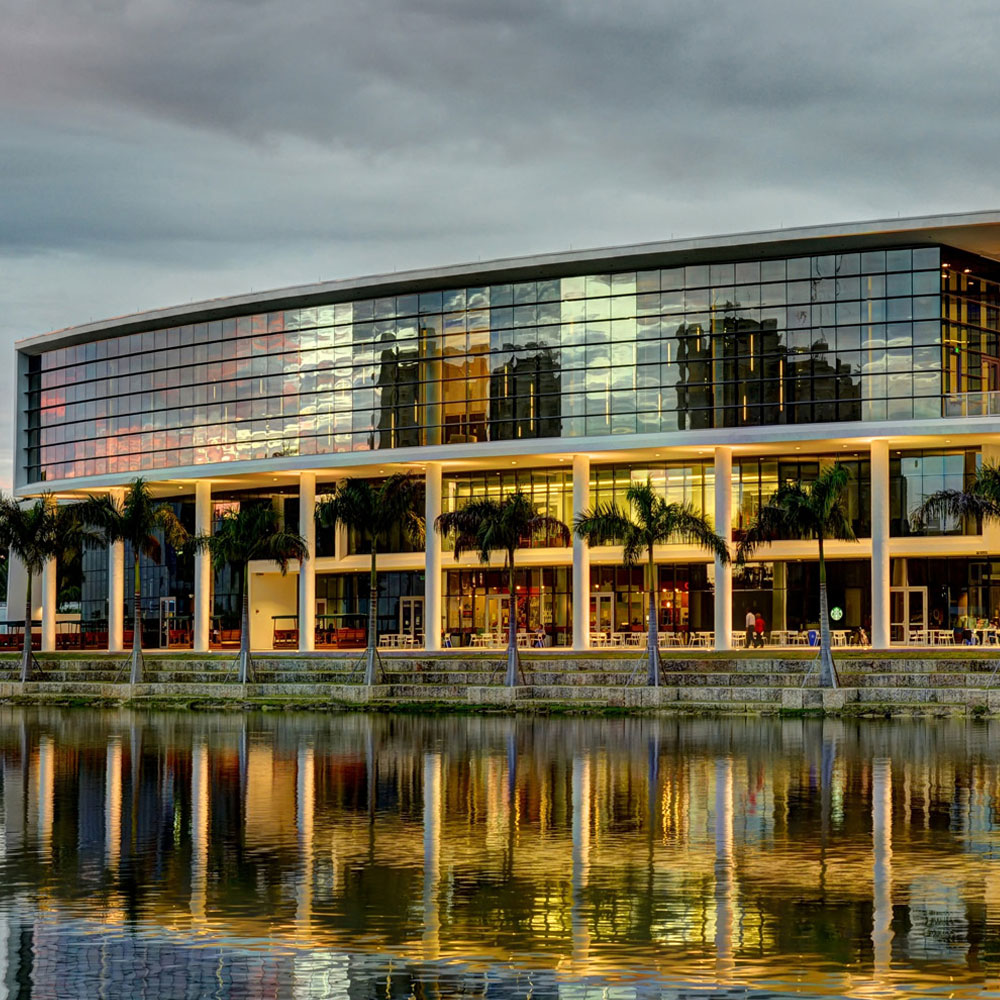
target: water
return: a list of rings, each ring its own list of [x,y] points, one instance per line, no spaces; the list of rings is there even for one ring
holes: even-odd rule
[[[996,723],[733,720],[595,720],[288,715],[237,716],[35,711],[1,708],[0,1000],[5,997],[342,997],[396,1000],[457,996],[583,1000],[734,997],[1000,997],[999,727]]]

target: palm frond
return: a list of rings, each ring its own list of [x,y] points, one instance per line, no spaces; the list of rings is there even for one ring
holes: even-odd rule
[[[481,562],[487,563],[494,552],[503,551],[509,555],[521,547],[524,540],[555,533],[567,544],[570,532],[562,521],[540,511],[528,495],[518,490],[500,501],[486,498],[472,500],[456,511],[445,512],[436,519],[435,528],[441,535],[453,537],[456,560],[466,551],[477,551]]]
[[[223,515],[212,534],[193,537],[190,541],[195,550],[208,550],[214,565],[228,565],[237,572],[255,559],[277,564],[284,575],[287,571],[289,561],[304,561],[308,556],[306,542],[299,534],[285,530],[278,514],[269,503],[241,504],[239,510],[230,510]]]
[[[632,523],[627,514],[614,504],[599,504],[578,514],[574,521],[573,531],[592,545],[598,545],[610,543],[622,543]]]
[[[383,548],[392,529],[399,525],[408,537],[417,544],[423,542],[424,520],[420,513],[422,486],[421,479],[410,473],[395,473],[379,483],[364,479],[351,477],[341,480],[331,494],[316,505],[316,519],[321,526],[332,529],[339,523],[372,541],[377,548]]]
[[[713,530],[707,519],[702,516],[689,504],[674,504],[670,514],[671,530],[668,537],[680,536],[688,539],[709,552],[724,564],[729,564],[730,554],[726,541]]]
[[[924,530],[929,522],[943,518],[947,519],[962,520],[967,518],[979,520],[1000,520],[1000,500],[990,495],[978,492],[973,488],[967,491],[957,490],[942,490],[926,498],[911,515],[911,523],[915,531],[919,532]]]

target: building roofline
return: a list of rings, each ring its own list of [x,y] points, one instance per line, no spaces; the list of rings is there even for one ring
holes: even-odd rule
[[[1000,261],[1000,210],[763,230],[546,253],[356,277],[229,296],[105,319],[18,340],[15,349],[29,355],[54,348],[184,323],[195,323],[266,310],[292,309],[371,295],[391,295],[413,290],[442,288],[459,281],[464,284],[561,276],[579,271],[581,266],[596,265],[614,270],[669,265],[672,257],[687,263],[793,256],[818,252],[840,252],[896,245],[943,244]]]

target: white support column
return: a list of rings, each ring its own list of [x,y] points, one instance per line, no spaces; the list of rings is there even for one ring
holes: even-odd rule
[[[299,484],[299,531],[306,544],[308,558],[300,565],[298,581],[298,600],[299,652],[313,651],[315,646],[315,614],[316,610],[315,587],[316,532],[315,503],[316,475],[312,472],[301,472]]]
[[[124,597],[124,542],[117,542],[109,545],[108,592],[108,652],[119,652],[123,650]],[[121,488],[109,491],[110,498],[118,503],[122,502],[125,493]]]
[[[870,447],[872,553],[871,560],[871,578],[872,582],[871,603],[872,630],[870,638],[874,649],[888,649],[890,644],[890,576],[889,531],[890,498],[889,491],[889,449],[887,440],[873,440]]]
[[[714,487],[715,497],[714,524],[715,530],[726,542],[732,553],[731,513],[732,509],[732,448],[724,446],[716,446],[714,458]],[[730,564],[725,564],[716,556],[714,593],[715,607],[715,650],[730,650],[732,646],[732,572]]]
[[[209,651],[210,635],[210,619],[213,576],[210,553],[206,548],[194,553],[194,594],[192,611],[193,619],[193,647],[195,652],[205,652]],[[212,533],[212,513],[211,482],[207,480],[198,480],[195,485],[195,533],[203,537]]]
[[[589,547],[584,539],[573,534],[573,577],[572,581],[573,595],[573,650],[585,650],[589,648],[590,626],[590,560]],[[574,519],[590,506],[590,456],[578,454],[573,459],[572,515]]]
[[[45,652],[54,652],[56,644],[57,581],[58,571],[58,561],[54,557],[45,562],[42,573],[41,596],[41,638],[40,651]],[[50,498],[46,501],[49,507],[53,507],[55,502]]]
[[[424,609],[424,643],[426,651],[436,651],[440,649],[443,614],[442,599],[442,551],[441,538],[433,525],[442,511],[442,471],[440,463],[428,463],[425,473],[425,586]]]

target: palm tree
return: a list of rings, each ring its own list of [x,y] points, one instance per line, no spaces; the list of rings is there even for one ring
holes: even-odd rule
[[[507,665],[505,682],[508,687],[516,687],[519,664],[516,641],[517,621],[515,574],[515,554],[524,542],[536,537],[555,533],[568,545],[570,531],[560,519],[540,512],[527,494],[519,490],[500,500],[486,499],[472,500],[459,510],[443,513],[437,518],[435,526],[440,535],[453,535],[456,560],[466,551],[477,551],[481,562],[488,563],[494,552],[504,552],[509,591]]]
[[[25,620],[21,667],[21,681],[30,680],[32,657],[31,646],[32,624],[32,578],[43,571],[45,564],[51,559],[75,559],[86,543],[95,541],[94,537],[79,520],[79,504],[56,506],[49,497],[41,498],[29,507],[23,507],[12,498],[2,497],[0,501],[0,548],[8,549],[21,560],[25,568],[27,579],[25,603]]]
[[[141,683],[143,670],[141,639],[141,593],[140,556],[145,555],[155,563],[161,562],[161,544],[156,533],[161,532],[167,542],[178,549],[188,540],[188,534],[170,505],[154,499],[147,483],[140,477],[131,482],[121,502],[109,496],[91,497],[82,503],[80,513],[82,520],[99,531],[108,546],[123,541],[131,546],[134,563],[134,593],[133,646],[131,657],[130,684]]]
[[[850,474],[846,466],[836,462],[821,471],[816,479],[807,484],[797,481],[785,482],[756,513],[737,549],[737,563],[744,564],[763,545],[782,538],[816,538],[818,545],[820,640],[820,687],[837,687],[837,677],[831,649],[824,545],[827,539],[858,541],[852,527],[845,496]]]
[[[631,509],[627,513],[614,504],[600,504],[579,514],[574,521],[574,531],[593,545],[611,542],[623,545],[623,559],[626,566],[636,566],[644,553],[646,557],[646,584],[649,597],[648,612],[648,684],[654,686],[659,685],[660,657],[658,636],[657,581],[654,553],[655,546],[689,539],[727,564],[730,558],[726,541],[714,532],[709,522],[689,504],[669,502],[655,491],[649,479],[645,483],[635,482],[628,487],[625,498]],[[727,623],[717,623],[717,627],[727,627]]]
[[[213,566],[228,565],[236,576],[241,577],[243,593],[239,660],[239,683],[246,684],[251,680],[252,670],[249,636],[249,563],[256,559],[278,564],[284,576],[292,559],[302,563],[307,557],[307,544],[300,535],[286,530],[277,512],[269,502],[241,504],[239,510],[226,511],[212,534],[193,537],[191,541],[195,549],[208,549]]]
[[[339,482],[332,495],[320,502],[316,509],[317,522],[331,530],[338,524],[357,531],[370,542],[370,577],[369,618],[366,647],[364,684],[371,685],[376,681],[377,581],[377,558],[379,550],[387,543],[391,532],[398,526],[416,543],[423,539],[424,521],[418,510],[421,481],[409,473],[396,473],[381,482],[373,482],[365,479],[347,478]],[[427,623],[426,627],[437,627],[437,623]]]

